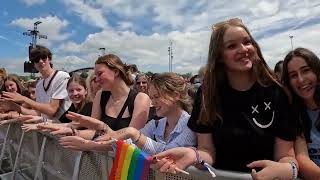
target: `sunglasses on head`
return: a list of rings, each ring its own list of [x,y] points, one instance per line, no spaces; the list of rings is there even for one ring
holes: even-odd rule
[[[237,25],[242,24],[242,20],[239,18],[234,18],[224,21],[216,23],[212,25],[212,29],[215,30],[218,28],[219,28],[226,24],[230,24]]]
[[[40,55],[38,56],[37,56],[33,58],[30,59],[32,63],[39,63],[40,59],[41,60],[45,61],[48,57],[47,55]]]

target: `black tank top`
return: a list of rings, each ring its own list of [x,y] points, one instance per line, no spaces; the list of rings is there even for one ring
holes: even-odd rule
[[[123,128],[128,127],[131,121],[134,107],[134,102],[136,95],[137,97],[137,92],[134,91],[130,89],[129,94],[124,104],[117,117],[118,118],[111,117],[105,114],[105,108],[110,97],[111,93],[110,91],[102,91],[101,96],[100,102],[101,112],[101,121],[102,121],[107,124],[110,128],[114,130],[118,130]],[[122,118],[124,112],[127,107],[128,107],[128,109],[130,116],[125,118]]]

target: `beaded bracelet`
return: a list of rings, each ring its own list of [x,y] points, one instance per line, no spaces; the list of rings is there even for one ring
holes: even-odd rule
[[[298,175],[298,169],[296,163],[292,161],[289,162],[289,163],[291,166],[292,167],[293,179],[297,179]]]

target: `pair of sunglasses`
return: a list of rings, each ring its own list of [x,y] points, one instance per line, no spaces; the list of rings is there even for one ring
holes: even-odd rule
[[[43,61],[47,60],[48,56],[46,55],[41,55],[34,57],[29,60],[33,63],[39,63],[40,60],[44,60]]]
[[[234,18],[224,21],[216,23],[212,25],[212,30],[215,30],[221,27],[226,24],[233,24],[237,25],[239,24],[243,24],[241,19],[239,18]]]

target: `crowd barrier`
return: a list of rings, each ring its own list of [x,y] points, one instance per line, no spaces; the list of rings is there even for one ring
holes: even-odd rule
[[[1,141],[0,166],[1,170],[6,169],[10,169],[9,172],[3,171],[0,177],[3,180],[56,180],[107,180],[112,166],[114,152],[81,152],[68,150],[60,146],[56,138],[48,134],[35,132],[25,132],[21,130],[19,123],[13,123],[11,124],[0,127],[0,137],[4,137]],[[199,170],[193,167],[186,169],[191,175],[179,174],[175,175],[162,173],[150,169],[148,180],[197,180],[209,180],[213,179],[208,172]],[[216,172],[217,177],[213,178],[218,180],[233,179],[251,179],[250,174],[218,170]]]

